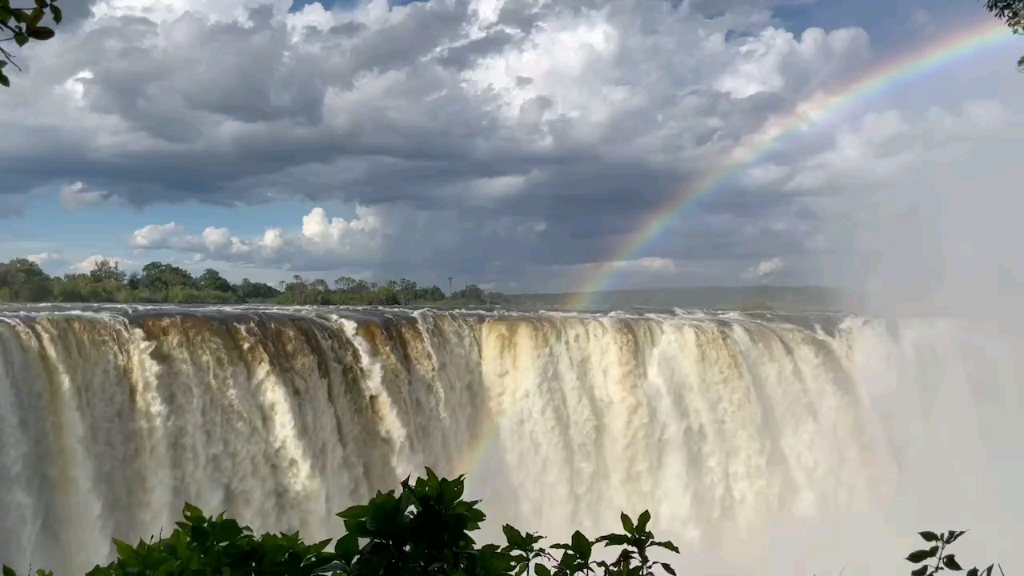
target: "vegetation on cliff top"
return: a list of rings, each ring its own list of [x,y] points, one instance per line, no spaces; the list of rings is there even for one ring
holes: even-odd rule
[[[197,276],[178,266],[161,262],[149,262],[139,272],[127,273],[115,262],[100,259],[88,273],[70,273],[60,277],[49,277],[36,262],[21,258],[0,264],[0,302],[53,302],[76,303],[85,302],[206,304],[224,304],[252,302],[291,305],[476,305],[509,303],[506,295],[486,292],[474,284],[447,295],[438,286],[422,287],[409,279],[389,280],[381,284],[348,277],[339,277],[331,287],[324,279],[307,280],[296,274],[290,282],[282,282],[277,287],[245,279],[234,285],[212,268]]]

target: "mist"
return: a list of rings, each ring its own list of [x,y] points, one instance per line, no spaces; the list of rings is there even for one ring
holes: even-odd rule
[[[958,557],[973,565],[1001,562],[1008,575],[1023,568],[1014,557],[1014,544],[1024,537],[1024,498],[1017,488],[1024,469],[1024,426],[1021,422],[1020,366],[1017,360],[1024,351],[1024,334],[1022,230],[1020,220],[1024,201],[1019,193],[1024,176],[1015,147],[995,140],[965,138],[952,143],[946,157],[899,172],[864,197],[854,238],[854,253],[849,259],[831,262],[835,284],[853,287],[864,294],[868,313],[886,318],[903,331],[904,359],[916,357],[917,373],[901,368],[903,378],[892,386],[877,386],[870,395],[875,415],[891,420],[889,437],[907,447],[908,461],[897,477],[893,501],[872,520],[876,534],[865,524],[859,534],[845,533],[847,547],[863,542],[875,543],[873,570],[909,570],[912,564],[897,559],[915,547],[913,533],[920,530],[972,529],[958,544]],[[910,344],[922,337],[945,343],[932,350]],[[942,328],[924,323],[922,318],[942,319]]]

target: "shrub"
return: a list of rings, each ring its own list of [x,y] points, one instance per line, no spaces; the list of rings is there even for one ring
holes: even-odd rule
[[[504,525],[505,545],[477,545],[472,536],[486,518],[476,501],[464,501],[464,476],[452,480],[440,478],[428,468],[424,478],[402,481],[400,491],[379,492],[366,504],[353,506],[337,515],[343,519],[346,533],[336,541],[326,540],[307,545],[296,532],[254,536],[252,529],[224,516],[209,517],[192,504],[184,504],[182,520],[170,535],[155,542],[140,541],[135,546],[114,540],[118,558],[105,566],[96,566],[87,576],[222,576],[312,576],[317,573],[344,576],[557,576],[651,576],[659,572],[676,575],[671,565],[650,559],[650,551],[661,548],[679,554],[673,542],[656,540],[648,525],[652,516],[646,511],[635,518],[621,514],[622,531],[590,539],[577,530],[568,542],[541,547],[542,536]],[[921,532],[922,538],[935,546],[911,553],[906,559],[917,564],[935,559],[935,566],[925,565],[912,571],[912,576],[933,576],[940,570],[962,571],[953,554],[945,554],[946,547],[962,536],[965,531],[943,533]],[[619,549],[613,560],[594,560],[593,553],[596,545]],[[972,569],[965,576],[992,576],[993,565],[984,570]],[[3,576],[17,576],[14,570],[4,565]],[[51,572],[39,570],[35,576],[52,576]]]

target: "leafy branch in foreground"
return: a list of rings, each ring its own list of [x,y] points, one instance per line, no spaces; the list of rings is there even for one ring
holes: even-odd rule
[[[957,560],[954,554],[945,554],[946,548],[955,542],[968,531],[951,530],[943,533],[937,533],[930,531],[919,532],[919,536],[926,542],[933,544],[927,549],[917,550],[909,554],[905,559],[910,562],[922,565],[911,571],[911,576],[934,576],[943,569],[958,572],[964,570]],[[996,564],[990,564],[988,567],[980,570],[976,567],[967,571],[967,576],[991,576]],[[1003,570],[999,565],[1001,575]],[[930,564],[934,558],[934,565]]]
[[[168,537],[133,545],[114,539],[118,559],[106,565],[93,568],[86,576],[217,576],[310,576],[321,574],[345,576],[652,576],[660,572],[676,575],[671,564],[650,559],[651,550],[660,549],[679,554],[673,542],[657,540],[649,528],[651,514],[646,510],[634,519],[625,513],[620,516],[623,532],[607,534],[592,540],[577,530],[567,542],[541,547],[542,536],[503,525],[506,544],[477,545],[472,535],[486,518],[476,502],[464,500],[464,476],[444,480],[428,468],[425,477],[401,482],[401,491],[379,492],[365,504],[353,506],[338,514],[345,526],[345,534],[338,539],[306,544],[297,532],[255,535],[252,529],[224,516],[208,517],[197,507],[185,503],[182,519]],[[911,553],[907,559],[915,563],[936,560],[912,571],[912,576],[933,576],[940,570],[962,571],[953,554],[945,554],[946,548],[966,532],[951,531],[945,534],[919,533],[933,547]],[[594,546],[620,549],[607,560],[594,560]],[[971,569],[966,576],[992,576],[993,565],[983,570]],[[3,576],[18,576],[14,570],[3,565]],[[35,576],[53,576],[52,572],[38,570]]]
[[[1024,0],[985,0],[985,8],[997,18],[1004,21],[1009,29],[1015,34],[1024,34]],[[1017,62],[1017,66],[1019,70],[1024,71],[1024,55]]]
[[[0,42],[14,42],[19,47],[24,47],[30,40],[45,41],[53,38],[56,34],[52,28],[40,25],[48,10],[55,24],[60,24],[62,17],[62,12],[55,0],[34,0],[35,6],[30,8],[12,7],[11,0],[0,0]],[[0,85],[10,88],[10,79],[3,71],[9,63],[19,70],[22,70],[15,61],[12,53],[0,45]]]

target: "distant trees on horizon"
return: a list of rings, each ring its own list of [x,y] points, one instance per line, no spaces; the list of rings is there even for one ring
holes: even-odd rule
[[[282,281],[278,287],[245,278],[237,284],[232,283],[211,267],[197,276],[173,264],[156,261],[148,263],[138,272],[126,273],[117,262],[104,259],[96,262],[88,273],[68,273],[61,277],[47,275],[37,263],[25,258],[16,258],[0,265],[0,302],[36,302],[199,303],[222,304],[255,302],[285,305],[360,305],[507,304],[510,298],[500,293],[488,292],[473,284],[447,295],[439,286],[422,287],[406,278],[379,283],[343,276],[334,280],[333,287],[323,279],[307,279],[295,274],[290,282]]]

